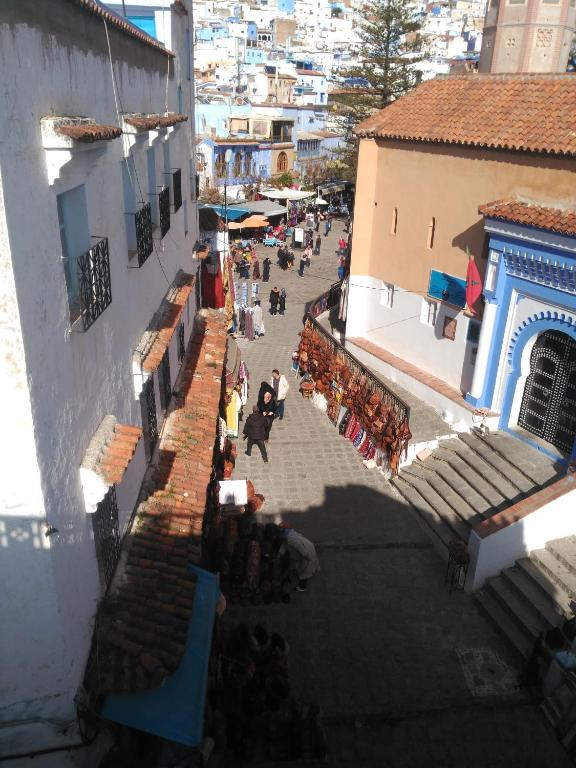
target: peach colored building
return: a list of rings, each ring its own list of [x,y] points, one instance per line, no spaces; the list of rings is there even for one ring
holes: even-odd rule
[[[473,408],[485,408],[497,414],[499,428],[541,438],[553,452],[569,453],[576,428],[567,411],[576,412],[576,363],[569,382],[549,382],[549,408],[556,407],[556,425],[545,427],[534,414],[533,367],[529,351],[542,345],[545,334],[561,333],[567,360],[576,360],[576,221],[574,211],[576,183],[576,78],[569,75],[463,75],[428,81],[357,127],[360,145],[346,334],[349,349],[422,398],[470,425]],[[468,264],[472,257],[483,283],[483,295],[471,308],[466,305]],[[503,208],[486,205],[504,199],[508,201]]]
[[[576,33],[576,0],[489,0],[485,22],[479,66],[479,72],[507,73],[534,72],[566,72],[571,45]]]

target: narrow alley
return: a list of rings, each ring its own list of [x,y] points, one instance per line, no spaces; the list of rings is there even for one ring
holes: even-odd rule
[[[266,498],[262,513],[289,524],[315,542],[322,568],[304,593],[293,593],[291,603],[249,608],[231,605],[224,616],[227,623],[260,624],[283,635],[289,643],[292,692],[302,700],[320,705],[328,743],[328,763],[333,766],[415,768],[436,766],[466,768],[539,768],[571,764],[525,690],[518,687],[519,667],[498,633],[477,608],[473,598],[461,592],[449,593],[444,581],[444,562],[416,516],[379,472],[366,470],[357,451],[309,401],[303,400],[291,370],[291,353],[297,348],[305,303],[324,292],[336,278],[337,260],[335,252],[343,224],[337,220],[329,236],[322,238],[322,251],[300,279],[295,269],[283,273],[273,262],[269,283],[260,283],[267,335],[255,341],[237,340],[251,377],[251,390],[246,415],[255,403],[260,382],[269,380],[273,367],[285,374],[290,384],[284,421],[274,423],[269,442],[269,464],[264,464],[256,448],[249,459],[240,439],[234,477],[248,477]],[[269,316],[267,298],[271,287],[285,288],[288,295],[286,316]],[[259,247],[260,260],[266,252],[275,261],[275,250]]]

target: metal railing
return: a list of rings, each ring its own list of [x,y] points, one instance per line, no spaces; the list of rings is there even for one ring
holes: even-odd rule
[[[405,420],[409,424],[410,412],[410,406],[391,390],[373,373],[351,353],[326,330],[320,324],[312,315],[308,314],[306,320],[331,348],[334,354],[338,353],[346,359],[348,367],[355,370],[357,374],[366,377],[372,391],[378,392],[382,402],[394,415],[398,424]]]
[[[79,330],[86,331],[112,302],[108,238],[99,238],[97,243],[91,248],[76,258],[71,260],[70,271],[73,275],[72,279],[74,287],[73,292],[74,296],[71,305],[72,330]]]
[[[182,205],[181,175],[181,169],[175,169],[172,175],[173,205],[174,212],[177,212]]]
[[[341,295],[342,284],[339,280],[331,285],[329,289],[319,297],[306,305],[306,314],[314,318],[335,306],[339,303]]]
[[[159,206],[160,228],[162,238],[166,235],[170,228],[170,200],[169,187],[164,187],[159,194]]]
[[[136,246],[138,265],[140,267],[144,264],[153,251],[151,205],[148,201],[135,215]]]

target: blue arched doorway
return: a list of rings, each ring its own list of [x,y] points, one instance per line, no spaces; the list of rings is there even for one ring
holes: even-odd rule
[[[518,416],[518,426],[528,431],[549,443],[564,453],[571,453],[576,435],[576,340],[567,334],[557,330],[547,330],[537,336],[530,353],[530,372],[526,379]]]

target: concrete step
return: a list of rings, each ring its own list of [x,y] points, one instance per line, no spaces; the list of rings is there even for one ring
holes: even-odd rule
[[[468,505],[478,515],[483,519],[488,516],[493,506],[463,477],[445,460],[437,454],[433,454],[426,462],[423,466],[433,467],[437,475],[456,493],[465,498]]]
[[[535,550],[530,553],[530,559],[544,572],[544,576],[548,577],[555,587],[556,592],[563,592],[566,597],[562,596],[562,602],[565,602],[567,596],[571,600],[576,600],[576,576],[547,549]]]
[[[475,467],[457,450],[452,450],[446,447],[442,446],[434,453],[435,457],[442,459],[462,478],[466,480],[472,488],[486,500],[489,506],[488,515],[493,514],[495,509],[498,510],[504,505],[508,504],[506,499],[494,486],[478,473]]]
[[[514,591],[518,598],[530,606],[532,610],[536,612],[540,620],[545,626],[548,629],[559,625],[563,618],[562,614],[557,610],[555,605],[548,595],[544,592],[522,568],[516,565],[502,571],[501,576]]]
[[[454,538],[454,533],[445,523],[438,514],[428,503],[418,490],[404,480],[402,475],[391,480],[391,483],[398,492],[415,511],[426,525],[430,528],[442,545],[447,549],[450,541]]]
[[[532,650],[532,646],[526,635],[520,630],[515,621],[511,619],[508,613],[490,591],[483,588],[475,592],[474,596],[479,606],[488,617],[495,625],[508,641],[511,647],[524,659],[528,658]]]
[[[503,499],[509,503],[516,501],[523,497],[523,493],[513,482],[506,478],[505,474],[495,467],[496,460],[491,461],[475,451],[473,447],[469,444],[472,441],[465,442],[465,439],[470,438],[470,435],[463,434],[459,440],[451,441],[451,444],[446,444],[445,449],[450,450],[455,453],[469,466],[470,470],[481,476],[483,480],[491,486]],[[472,436],[472,440],[477,439]]]
[[[408,468],[403,474],[403,479],[407,484],[411,485],[437,514],[452,532],[452,537],[456,536],[467,542],[470,534],[470,527],[454,510],[436,491],[428,482],[427,480],[417,475]]]
[[[414,464],[408,470],[428,483],[434,490],[453,510],[456,514],[460,517],[471,527],[482,521],[484,518],[478,514],[476,510],[468,503],[465,493],[461,493],[455,490],[442,476],[436,469],[439,464],[436,462],[431,464],[425,463]]]
[[[516,466],[506,455],[501,452],[496,452],[490,443],[482,439],[479,435],[462,433],[459,438],[469,448],[477,454],[509,483],[515,488],[517,493],[532,493],[535,484],[532,479],[528,477],[521,471]]]
[[[528,603],[524,602],[505,578],[501,575],[489,579],[484,587],[485,591],[489,592],[500,604],[511,620],[515,621],[518,628],[526,637],[528,643],[533,645],[542,632],[549,628],[546,622],[542,621],[539,615]]]
[[[564,566],[576,577],[576,536],[571,536],[565,538],[553,540],[547,542],[546,549]]]
[[[497,431],[485,436],[476,435],[476,438],[484,443],[511,464],[536,486],[544,486],[559,475],[554,461],[537,449],[503,432]]]
[[[570,617],[572,613],[570,605],[572,599],[570,595],[558,588],[555,582],[553,582],[547,574],[543,572],[537,563],[530,558],[526,557],[516,561],[516,566],[532,583],[535,588],[537,588],[550,603],[554,610],[558,612],[565,617]],[[531,557],[536,553],[533,550]]]

